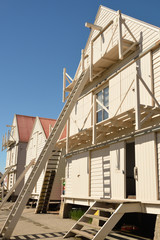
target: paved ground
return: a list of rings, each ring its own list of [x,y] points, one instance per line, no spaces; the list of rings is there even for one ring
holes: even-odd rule
[[[35,209],[30,208],[24,210],[22,215],[12,235],[11,239],[19,240],[22,239],[36,239],[51,240],[53,239],[62,240],[64,235],[71,227],[75,222],[74,220],[68,219],[61,219],[58,214],[59,213],[51,214],[36,214],[34,213]],[[6,206],[3,211],[0,211],[0,227],[1,229],[3,225],[7,215],[9,214],[9,206]],[[68,240],[71,239],[73,240],[75,238],[68,238]]]
[[[31,239],[36,240],[36,239],[43,240],[62,240],[65,233],[72,227],[75,222],[74,220],[68,219],[61,219],[57,213],[43,214],[36,214],[34,213],[34,209],[30,208],[31,209],[25,209],[12,235],[11,239],[14,240],[27,240]],[[125,234],[113,232],[105,239],[108,240],[142,240],[145,238],[141,238]],[[3,225],[7,215],[8,215],[10,205],[7,205],[3,211],[0,211],[0,227],[1,229]],[[66,238],[69,240],[81,240],[81,238]],[[90,232],[95,230],[89,230]]]

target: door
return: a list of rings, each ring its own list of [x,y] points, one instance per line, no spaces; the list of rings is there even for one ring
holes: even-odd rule
[[[155,133],[150,133],[140,136],[136,137],[135,140],[135,152],[136,158],[135,156],[136,162],[137,171],[136,190],[136,197],[138,200],[153,201],[157,200],[158,194],[158,188],[157,183],[158,185],[157,176],[157,167],[156,169],[157,163],[157,155],[155,149],[156,149],[155,140]]]
[[[136,193],[135,180],[134,176],[135,160],[135,143],[133,142],[131,143],[126,143],[126,198],[136,198]]]
[[[73,156],[72,161],[72,174],[71,179],[72,183],[72,196],[75,197],[80,197],[84,198],[88,197],[89,183],[88,165],[88,159],[89,155],[88,152],[83,152],[85,153],[81,153],[75,156]]]
[[[111,175],[111,195],[112,199],[124,199],[126,195],[125,184],[125,148],[126,146],[124,141],[110,145],[110,157]]]

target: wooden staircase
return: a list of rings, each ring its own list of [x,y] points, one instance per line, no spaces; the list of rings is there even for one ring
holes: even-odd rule
[[[64,238],[73,237],[77,235],[80,236],[84,237],[88,239],[97,240],[102,240],[106,238],[106,237],[122,217],[125,213],[132,212],[141,212],[141,204],[138,202],[133,203],[129,202],[119,202],[113,201],[115,202],[109,201],[105,200],[107,201],[96,201],[76,223],[68,232],[64,237]],[[98,219],[99,223],[103,226],[99,226],[89,223],[94,219]],[[94,235],[90,233],[86,232],[86,229],[96,229],[97,231]]]
[[[4,190],[3,186],[1,187],[0,185],[0,204],[2,202],[4,195]]]
[[[12,194],[19,185],[23,179],[24,179],[25,175],[30,168],[31,166],[35,164],[35,162],[33,159],[25,168],[24,170],[18,178],[14,185],[13,186],[8,192],[6,190],[5,196],[0,204],[0,210],[7,201]],[[4,194],[3,195],[4,197]]]
[[[77,79],[73,88],[56,122],[48,139],[47,140],[45,145],[34,166],[30,175],[27,180],[18,197],[8,217],[1,230],[0,235],[3,239],[10,239],[10,237],[22,213],[35,185],[39,178],[41,173],[45,167],[48,160],[52,157],[53,151],[55,148],[60,135],[70,115],[72,110],[82,91],[85,85],[89,79],[89,69],[88,69],[84,71],[83,71],[79,78]]]
[[[36,209],[36,213],[47,213],[50,197],[54,180],[58,166],[61,156],[62,152],[60,151],[54,151],[52,156],[49,160],[47,165],[43,182],[42,188],[37,205]]]

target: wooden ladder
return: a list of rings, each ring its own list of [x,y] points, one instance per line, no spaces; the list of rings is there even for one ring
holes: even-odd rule
[[[73,237],[77,235],[82,236],[89,239],[96,240],[102,240],[106,238],[106,237],[111,231],[125,213],[130,212],[141,212],[141,205],[139,202],[135,203],[129,203],[107,202],[95,201],[94,203],[78,221],[74,225],[68,232],[64,237],[64,238]],[[101,227],[90,223],[92,219],[97,219],[102,222],[102,226]],[[90,229],[98,230],[94,233],[96,234],[87,233],[86,228],[92,230]],[[95,213],[99,213],[98,215]]]
[[[3,200],[4,196],[4,187],[3,186],[1,187],[0,185],[0,205]]]
[[[25,168],[24,170],[18,178],[14,185],[13,186],[8,192],[4,198],[3,199],[1,203],[0,204],[0,210],[3,206],[7,201],[14,191],[16,189],[23,179],[25,175],[30,168],[31,166],[35,164],[35,162],[33,159]]]
[[[62,151],[54,151],[51,158],[48,161],[47,166],[45,172],[45,174],[41,191],[38,201],[35,213],[47,213],[50,197],[54,180],[60,159],[61,157]]]
[[[80,76],[76,81],[74,86],[56,122],[49,137],[46,142],[45,146],[43,148],[41,153],[38,158],[30,175],[27,180],[18,197],[8,217],[1,230],[0,234],[3,240],[4,239],[9,239],[21,215],[30,196],[36,183],[49,158],[51,157],[57,141],[70,115],[72,110],[82,91],[89,78],[89,69],[83,71]]]

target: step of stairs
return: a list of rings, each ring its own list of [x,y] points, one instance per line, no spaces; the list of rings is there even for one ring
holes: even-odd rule
[[[94,235],[87,233],[87,232],[75,229],[71,230],[71,232],[75,233],[77,235],[82,236],[89,239],[93,239]]]
[[[91,228],[99,230],[101,227],[96,225],[94,225],[90,223],[82,222],[78,222],[78,226],[79,225]]]
[[[112,208],[108,208],[96,207],[92,207],[91,209],[98,211],[99,210],[100,211],[113,213],[113,212],[116,210]]]
[[[68,232],[64,237],[64,238],[73,237],[77,235],[79,235],[89,239],[96,240],[104,240],[112,230],[117,223],[125,213],[130,212],[140,212],[142,211],[140,203],[128,203],[118,202],[112,201],[114,202],[108,201],[104,202],[96,201],[94,203],[86,212]],[[88,223],[89,219],[97,219],[104,222],[102,226],[93,226],[95,225]],[[86,232],[91,229],[91,233],[89,232],[90,233]],[[92,235],[92,231],[93,229],[93,233]],[[85,229],[87,228],[88,230]]]
[[[85,217],[91,218],[95,218],[103,221],[107,221],[109,219],[106,217],[104,217],[96,215],[90,214],[86,214]]]

